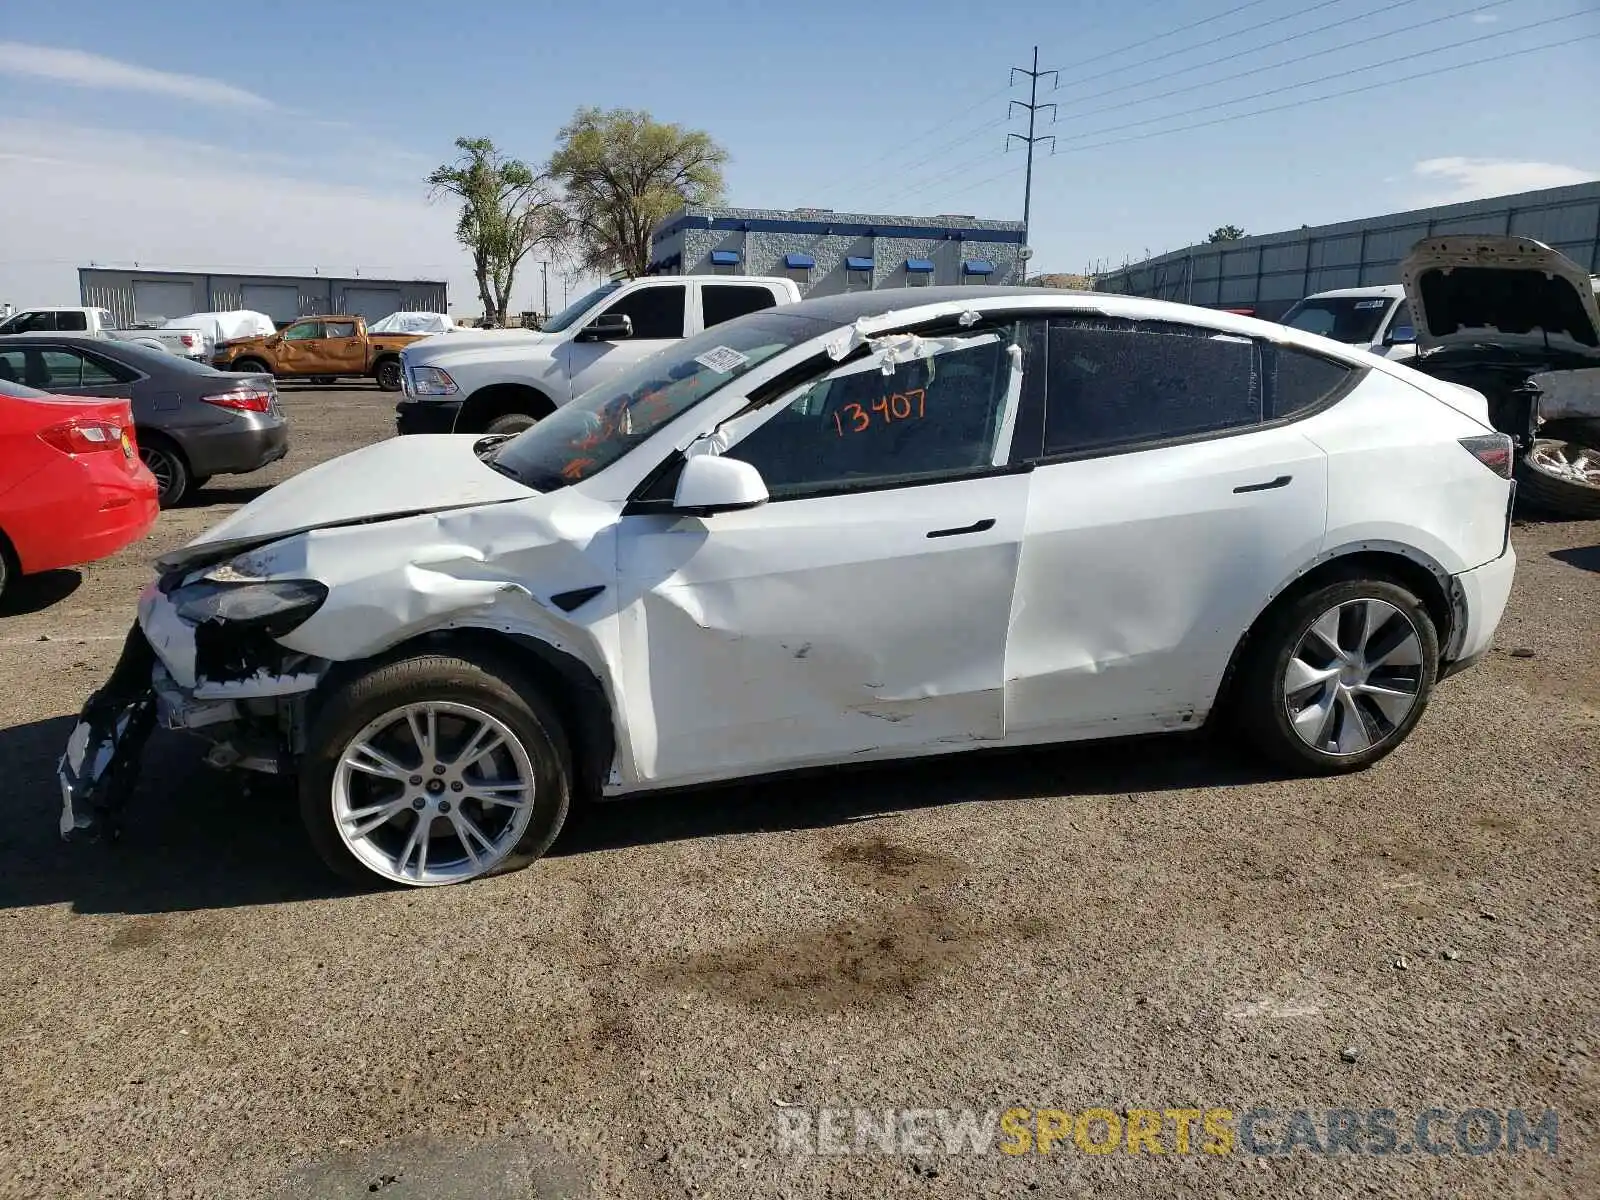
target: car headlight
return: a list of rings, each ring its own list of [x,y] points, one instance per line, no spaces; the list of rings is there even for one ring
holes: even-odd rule
[[[418,395],[451,395],[457,393],[458,387],[450,375],[442,369],[424,366],[412,366],[408,370],[413,392]]]
[[[172,590],[169,597],[180,619],[196,625],[217,622],[256,627],[273,636],[279,636],[299,626],[317,610],[327,597],[328,589],[321,583],[305,580],[225,582],[203,579]]]

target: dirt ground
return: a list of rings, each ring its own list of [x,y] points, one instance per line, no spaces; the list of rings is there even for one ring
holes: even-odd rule
[[[1277,779],[1193,741],[1156,741],[960,759],[595,807],[573,822],[549,859],[516,874],[447,890],[353,893],[314,860],[283,785],[209,772],[192,742],[158,735],[123,840],[113,845],[62,845],[53,768],[79,706],[110,670],[152,559],[295,470],[391,433],[392,397],[366,386],[285,392],[295,429],[291,457],[258,477],[219,481],[114,560],[33,580],[0,615],[0,1195],[24,1197],[1066,1196],[1600,1195],[1600,770],[1600,523],[1519,524],[1517,590],[1491,657],[1442,687],[1410,743],[1362,776],[1314,781]],[[1359,1155],[1088,1155],[1066,1140],[1049,1155],[780,1155],[778,1115],[795,1105],[873,1108],[1389,1108],[1408,1118],[1426,1108],[1555,1110],[1561,1123],[1555,1152]]]

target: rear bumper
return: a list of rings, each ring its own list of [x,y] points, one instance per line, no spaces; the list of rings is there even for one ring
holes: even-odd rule
[[[1451,657],[1441,668],[1441,677],[1449,677],[1474,664],[1488,652],[1507,604],[1514,581],[1516,558],[1514,550],[1508,545],[1501,557],[1470,571],[1454,576],[1455,591],[1464,614],[1464,621],[1451,649]]]
[[[182,447],[196,475],[243,474],[258,470],[285,457],[289,449],[288,428],[286,422],[276,414],[251,415],[249,425],[242,420],[208,428],[182,430]]]
[[[405,400],[396,405],[396,429],[400,435],[452,433],[462,404],[459,400],[430,399],[424,400]]]
[[[121,453],[112,452],[63,460],[28,479],[27,517],[8,522],[8,531],[23,573],[34,573],[91,562],[109,556],[144,536],[153,526],[160,512],[154,482],[147,472],[129,473]]]

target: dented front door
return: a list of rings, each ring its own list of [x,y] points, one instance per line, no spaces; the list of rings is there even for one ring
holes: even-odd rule
[[[625,517],[620,532],[624,701],[640,781],[689,782],[941,745],[956,748],[1000,737],[1006,638],[1026,507],[1027,474],[1011,474],[898,489],[784,501],[704,519],[675,515]]]

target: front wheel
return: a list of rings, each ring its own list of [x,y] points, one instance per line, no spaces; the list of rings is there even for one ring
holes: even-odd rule
[[[1549,438],[1536,438],[1531,447],[1516,463],[1515,474],[1518,484],[1520,498],[1531,506],[1559,516],[1575,518],[1600,518],[1600,450],[1580,443]]]
[[[387,359],[378,363],[375,369],[375,376],[380,390],[389,391],[399,391],[402,386],[402,370],[401,363],[395,359]]]
[[[488,423],[483,431],[487,434],[516,434],[520,433],[536,424],[536,418],[522,413],[509,413],[501,416]]]
[[[1270,615],[1252,637],[1236,694],[1238,727],[1253,747],[1291,770],[1322,775],[1365,769],[1394,750],[1409,735],[1424,711],[1439,668],[1437,631],[1422,601],[1407,589],[1389,580],[1359,579],[1328,584],[1296,599]]]
[[[547,851],[564,822],[569,804],[570,759],[562,726],[534,687],[514,672],[451,656],[425,655],[385,665],[343,688],[330,699],[313,726],[299,777],[302,817],[314,847],[333,870],[357,881],[433,887],[523,867]]]

